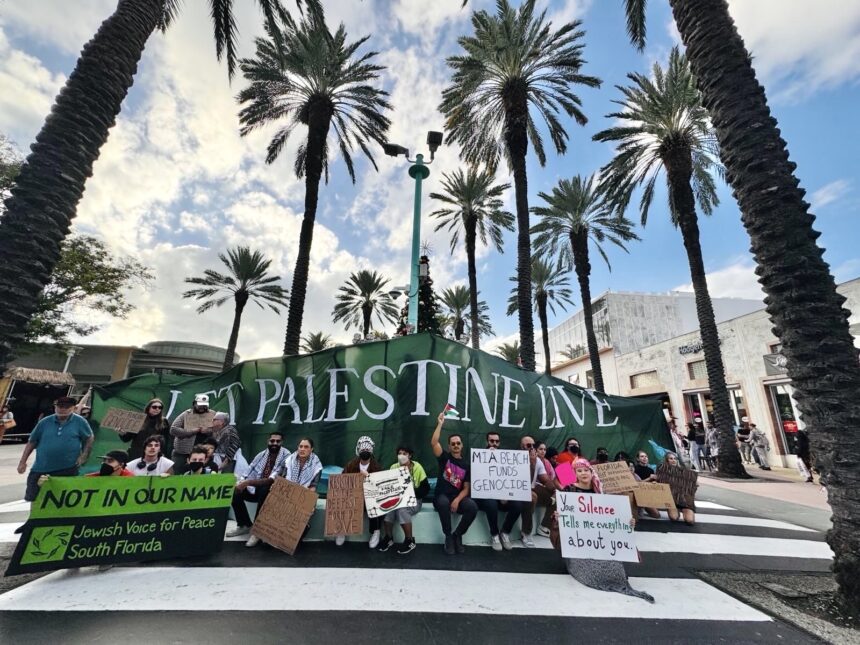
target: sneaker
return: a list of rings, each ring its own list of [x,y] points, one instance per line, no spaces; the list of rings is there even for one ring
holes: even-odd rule
[[[346,538],[346,536],[342,535],[337,535],[335,539],[335,545],[339,547],[344,545]]]
[[[537,529],[537,534],[543,537],[549,537],[550,533],[549,529],[543,526],[539,526]]]
[[[377,548],[380,542],[380,532],[378,529],[372,532],[368,545],[371,550]]]
[[[491,539],[491,546],[494,551],[502,551],[502,546],[500,541],[500,537],[498,535],[494,535]]]
[[[445,535],[444,551],[446,555],[455,555],[454,537],[450,535]]]
[[[242,526],[238,526],[231,530],[226,532],[226,537],[236,537],[249,534],[250,532],[250,527]]]
[[[397,553],[404,555],[409,553],[414,550],[417,546],[416,542],[414,538],[408,538],[404,540],[402,545],[397,549]]]
[[[531,536],[532,535],[523,535],[521,540],[524,547],[529,548],[533,548],[536,546],[535,545]]]
[[[248,539],[245,544],[246,547],[253,547],[257,546],[260,542],[260,538],[255,535],[251,535]]]
[[[393,537],[386,535],[381,538],[378,548],[379,552],[387,552],[394,543]]]
[[[502,547],[506,550],[512,550],[512,545],[509,534],[502,532],[499,536]]]
[[[453,535],[455,548],[457,553],[461,554],[465,553],[465,548],[462,541],[462,535],[456,533]]]
[[[103,565],[98,565],[98,571],[100,572],[104,572],[109,570],[113,568],[114,564],[101,564]]]

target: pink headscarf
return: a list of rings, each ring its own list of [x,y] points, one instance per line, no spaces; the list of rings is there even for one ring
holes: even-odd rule
[[[572,465],[574,472],[578,468],[586,468],[591,472],[592,478],[592,490],[596,493],[602,493],[602,485],[599,476],[592,466],[589,461],[583,458],[581,458],[574,461]]]

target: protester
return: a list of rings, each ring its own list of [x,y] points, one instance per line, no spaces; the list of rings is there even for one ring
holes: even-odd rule
[[[132,472],[125,467],[129,460],[127,451],[117,450],[112,450],[101,456],[102,463],[99,471],[87,475],[87,477],[106,476],[113,476],[130,477],[134,476]]]
[[[461,540],[477,515],[477,504],[469,497],[470,487],[470,469],[468,461],[463,455],[463,443],[462,436],[458,434],[451,434],[448,439],[448,451],[443,450],[439,440],[445,420],[444,413],[440,413],[430,442],[432,451],[438,462],[439,472],[435,493],[434,503],[445,538],[444,551],[447,555],[466,552]],[[451,514],[456,512],[462,516],[456,529],[452,531]]]
[[[532,500],[523,510],[521,516],[521,542],[527,549],[535,546],[532,536],[534,525],[534,510],[538,506],[551,509],[553,496],[556,489],[555,483],[550,477],[542,461],[537,456],[534,439],[529,436],[523,436],[520,441],[520,449],[529,452],[530,468],[532,479]],[[548,538],[551,525],[551,513],[547,510],[537,533]]]
[[[599,464],[604,464],[609,462],[609,457],[608,450],[604,447],[597,447],[596,453],[594,461]]]
[[[580,444],[575,437],[569,437],[565,442],[565,448],[557,455],[556,466],[565,463],[573,463],[581,454]]]
[[[235,456],[241,446],[241,440],[235,426],[229,423],[229,415],[224,412],[217,412],[213,420],[213,437],[217,442],[217,448],[215,452],[215,460],[221,473],[233,473],[235,470]]]
[[[343,474],[356,474],[360,473],[366,477],[370,474],[382,471],[383,467],[375,458],[373,452],[375,445],[372,439],[368,436],[360,436],[355,447],[355,457],[347,463],[343,470]],[[380,544],[380,528],[382,521],[381,517],[368,518],[369,522],[370,539],[368,545],[370,549],[375,549]],[[335,537],[336,546],[342,546],[347,536],[339,535]]]
[[[582,584],[595,589],[620,593],[641,598],[653,604],[654,598],[647,593],[635,590],[630,585],[622,562],[615,561],[584,559],[564,558],[568,572],[576,580]],[[590,494],[602,492],[600,480],[588,461],[584,459],[579,459],[573,463],[576,475],[576,482],[565,488],[565,492],[583,493]],[[560,551],[560,535],[558,525],[558,513],[554,511],[550,538],[554,547]]]
[[[529,502],[514,500],[475,499],[476,506],[485,513],[491,536],[491,548],[496,551],[509,550],[513,548],[510,538],[510,534],[517,520],[530,505]],[[486,449],[495,450],[500,447],[500,435],[496,432],[491,431],[486,434]],[[507,512],[500,532],[498,521],[499,509]]]
[[[797,465],[799,472],[805,477],[806,482],[813,483],[813,474],[810,445],[807,432],[803,429],[799,429],[796,434],[795,454],[797,458]]]
[[[167,442],[170,435],[170,425],[163,415],[164,405],[160,399],[154,398],[149,401],[144,410],[146,417],[140,430],[136,433],[120,433],[121,440],[130,444],[127,451],[131,460],[138,459],[144,455],[145,444],[152,435],[161,435],[163,439],[163,448],[167,448]]]
[[[252,461],[247,472],[236,484],[231,506],[238,526],[226,534],[229,538],[249,534],[252,524],[245,501],[257,502],[257,513],[259,513],[265,501],[275,477],[283,473],[284,465],[291,453],[283,447],[283,436],[281,432],[272,432],[268,439],[267,448],[259,452]],[[245,546],[255,546],[260,541],[254,536],[250,536]]]
[[[397,462],[391,465],[390,470],[405,467],[409,470],[417,501],[416,505],[395,510],[384,515],[384,525],[385,533],[378,548],[382,552],[387,551],[393,544],[393,529],[395,521],[402,526],[404,534],[404,543],[396,550],[398,554],[408,554],[417,547],[413,534],[412,518],[420,512],[423,498],[430,492],[430,485],[425,471],[420,463],[413,461],[414,452],[410,447],[400,446],[397,450]]]
[[[142,458],[133,459],[128,463],[127,468],[136,476],[150,476],[173,475],[173,461],[164,457],[164,437],[159,434],[155,434],[148,437],[144,446],[144,454]]]
[[[637,482],[649,480],[655,477],[652,470],[648,464],[648,455],[640,450],[637,456],[637,460],[644,455],[644,465],[633,461],[624,451],[619,451],[616,455],[614,461],[620,461],[627,464],[634,478]],[[660,513],[656,508],[642,507],[637,506],[631,497],[631,503],[635,513],[638,508],[638,517],[644,513],[654,519],[660,519]],[[637,473],[637,467],[639,467],[640,471],[648,476],[644,479]]]
[[[741,425],[738,430],[736,435],[738,443],[738,448],[744,464],[752,464],[753,462],[751,454],[752,446],[750,442],[751,429],[748,417],[744,416],[741,420]]]
[[[297,450],[288,457],[284,465],[284,477],[289,480],[311,490],[316,490],[323,468],[320,460],[314,452],[314,441],[309,438],[303,438],[298,441]]]
[[[695,521],[695,501],[694,496],[690,499],[685,499],[675,496],[674,502],[677,510],[668,509],[667,513],[671,521],[676,521],[683,517],[684,522],[691,527]],[[663,463],[671,468],[685,468],[675,453],[667,452]]]
[[[545,457],[550,463],[554,470],[558,465],[558,461],[557,461],[559,453],[557,449],[553,447],[547,447]]]
[[[765,433],[757,428],[756,424],[750,422],[750,434],[749,441],[758,457],[759,464],[761,469],[766,471],[770,471],[768,453],[770,450],[770,443]]]
[[[4,404],[0,410],[0,442],[1,444],[6,430],[14,427],[15,422],[14,419],[14,415],[10,410],[8,405]]]
[[[36,458],[27,479],[25,497],[25,501],[34,501],[38,492],[38,480],[43,475],[66,476],[74,476],[78,474],[80,465],[86,462],[89,457],[94,439],[92,430],[86,420],[71,411],[77,402],[73,398],[65,396],[57,399],[54,404],[55,413],[42,418],[30,434],[17,467],[17,473],[24,474],[30,454],[35,450]]]
[[[210,436],[205,438],[200,444],[196,444],[206,450],[207,457],[205,463],[206,467],[210,469],[211,471],[216,473],[220,471],[220,470],[216,456],[216,451],[218,447],[218,442],[215,438]]]
[[[650,467],[648,454],[643,450],[638,451],[636,461],[634,465],[634,473],[643,481],[654,481],[656,477],[654,469]]]
[[[186,419],[194,414],[206,414],[209,410],[209,398],[207,394],[196,394],[191,408],[182,412],[174,421],[170,428],[170,433],[174,438],[174,444],[172,454],[172,459],[175,464],[174,468],[177,473],[183,473],[192,447],[203,438],[198,435],[210,435],[214,432],[211,426],[186,427]]]
[[[183,473],[183,476],[189,476],[209,474],[214,474],[218,471],[214,471],[206,464],[210,457],[210,450],[204,445],[198,444],[193,447],[189,456],[186,472]]]

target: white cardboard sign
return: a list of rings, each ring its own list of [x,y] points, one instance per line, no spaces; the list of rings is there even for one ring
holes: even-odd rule
[[[392,470],[385,470],[369,474],[363,484],[366,511],[369,518],[379,517],[392,511],[417,505],[417,501],[411,475],[408,468],[402,467]]]
[[[639,562],[640,558],[635,543],[630,502],[627,495],[590,494],[573,492],[566,493],[558,491],[556,496],[562,556],[567,558]]]
[[[532,480],[528,452],[523,450],[479,449],[471,449],[470,497],[477,499],[485,499],[531,501],[532,497],[531,484]]]

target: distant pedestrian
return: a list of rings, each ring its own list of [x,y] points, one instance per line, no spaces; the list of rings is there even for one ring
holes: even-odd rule
[[[0,409],[0,443],[2,443],[3,437],[7,429],[11,429],[15,426],[14,415],[10,410],[8,405],[3,405]]]
[[[767,471],[771,470],[767,453],[771,450],[769,441],[765,433],[757,428],[755,424],[751,423],[750,442],[758,457],[761,469]]]
[[[807,432],[803,429],[799,429],[796,434],[795,454],[797,458],[798,469],[805,478],[807,482],[813,483],[813,475],[810,444]]]
[[[737,432],[736,438],[737,436],[738,447],[744,464],[753,464],[752,453],[752,445],[750,442],[751,428],[748,417],[744,416],[741,420],[741,424]]]

